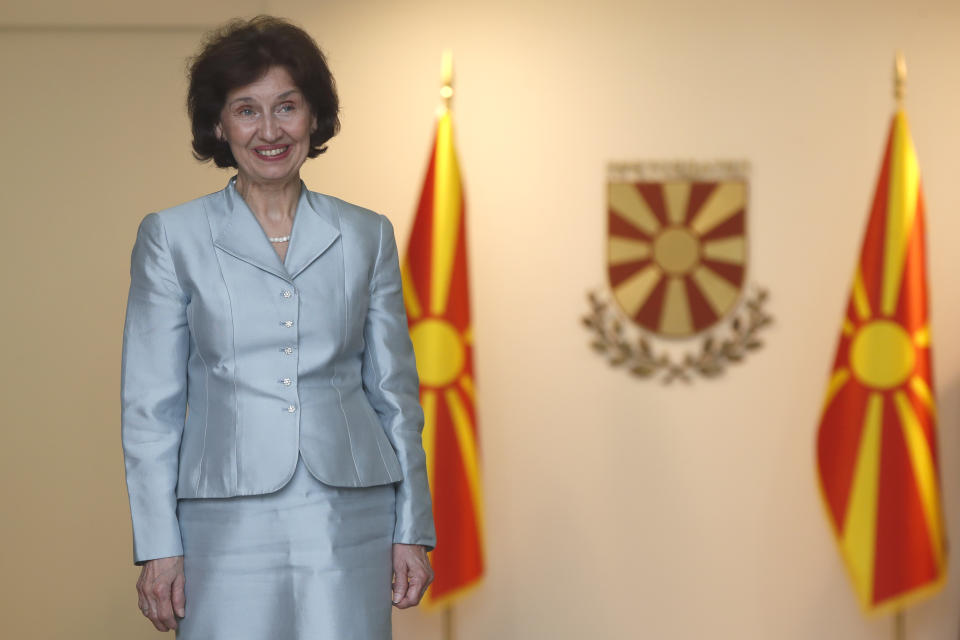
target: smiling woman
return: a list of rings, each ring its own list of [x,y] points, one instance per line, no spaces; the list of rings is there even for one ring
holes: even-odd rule
[[[297,167],[303,162],[310,149],[310,137],[317,127],[316,118],[285,68],[276,66],[270,68],[260,79],[246,86],[233,89],[228,95],[216,129],[218,139],[227,142],[236,161],[249,174],[259,174],[265,166],[270,166],[271,174],[259,176],[264,180],[286,177],[290,172],[277,173],[276,162],[293,158],[297,163],[283,163]],[[260,165],[250,161],[274,163],[272,165]]]
[[[317,118],[285,67],[273,66],[259,79],[245,86],[234,88],[228,93],[215,130],[218,141],[227,143],[238,170],[236,188],[248,201],[251,196],[251,186],[256,183],[262,187],[274,186],[281,188],[293,179],[299,180],[299,170],[311,150],[311,136],[317,129]],[[285,259],[292,221],[282,215],[275,217],[267,215],[261,222],[281,260]]]
[[[324,56],[310,36],[297,27],[273,18],[260,17],[248,22],[231,22],[221,29],[209,34],[203,48],[194,60],[191,69],[187,105],[192,120],[193,146],[196,157],[202,160],[212,159],[218,167],[237,167],[236,161],[229,146],[217,132],[225,109],[238,99],[250,96],[235,90],[261,80],[268,70],[276,66],[286,71],[291,89],[295,88],[310,107],[315,120],[306,157],[313,158],[326,151],[325,145],[339,130],[339,103],[334,80]]]
[[[319,155],[339,128],[337,94],[323,55],[308,34],[283,20],[260,17],[232,23],[212,34],[191,66],[188,102],[195,157],[238,170],[223,190],[143,218],[133,252],[122,361],[122,437],[134,535],[134,561],[144,566],[138,584],[140,610],[161,631],[176,629],[181,640],[332,637],[341,640],[385,640],[391,636],[391,603],[401,609],[417,605],[433,577],[427,556],[435,539],[421,430],[423,425],[416,368],[404,310],[396,243],[387,218],[305,187],[298,172],[306,159]]]

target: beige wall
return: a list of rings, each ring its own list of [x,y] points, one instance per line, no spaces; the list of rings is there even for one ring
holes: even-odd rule
[[[955,2],[648,2],[311,2],[206,3],[199,17],[184,1],[142,10],[100,0],[81,16],[55,1],[44,12],[3,8],[0,35],[0,84],[3,88],[0,210],[3,383],[0,407],[0,490],[4,507],[1,604],[5,638],[152,638],[136,607],[118,433],[119,346],[130,246],[141,215],[220,187],[228,175],[192,163],[183,108],[183,59],[195,46],[202,26],[240,11],[268,10],[301,21],[328,51],[342,93],[343,134],[303,172],[309,185],[389,214],[405,239],[430,143],[440,49],[453,47],[457,66],[457,136],[467,191],[486,501],[489,579],[457,609],[458,638],[880,639],[892,636],[888,619],[866,620],[857,609],[819,504],[812,456],[817,414],[890,116],[890,58],[902,46],[910,67],[908,108],[925,182],[944,487],[949,534],[960,532],[960,435],[960,290],[953,245],[960,232],[960,198],[953,181],[960,139],[960,6]],[[603,284],[605,162],[645,158],[744,158],[752,162],[750,281],[770,287],[776,322],[765,349],[719,381],[669,388],[631,380],[592,355],[580,322],[587,290]],[[910,639],[955,639],[960,628],[958,564],[952,564],[947,590],[907,614]],[[419,611],[395,616],[398,640],[439,640],[439,616]]]

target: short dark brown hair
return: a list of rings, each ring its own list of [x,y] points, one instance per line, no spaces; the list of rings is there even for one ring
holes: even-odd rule
[[[326,151],[326,144],[339,130],[339,104],[335,84],[324,55],[314,40],[302,29],[280,18],[260,15],[249,20],[234,20],[206,35],[201,51],[190,61],[187,106],[192,128],[194,156],[200,161],[213,160],[217,167],[238,167],[227,142],[216,137],[216,128],[229,91],[256,81],[275,65],[285,68],[298,88],[303,94],[317,120],[317,129],[311,135],[308,157],[313,158]]]

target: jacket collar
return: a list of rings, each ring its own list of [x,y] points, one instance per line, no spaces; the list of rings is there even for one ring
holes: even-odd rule
[[[226,186],[211,203],[219,223],[218,229],[214,231],[214,245],[242,260],[286,280],[292,280],[330,247],[340,235],[337,215],[330,200],[310,193],[301,180],[301,190],[285,260],[281,262],[257,219],[235,188],[236,177],[232,177]]]

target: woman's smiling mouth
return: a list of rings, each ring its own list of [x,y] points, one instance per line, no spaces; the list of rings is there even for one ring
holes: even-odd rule
[[[290,149],[290,145],[276,145],[278,146],[260,147],[253,149],[260,158],[272,160],[281,158],[286,156]]]

